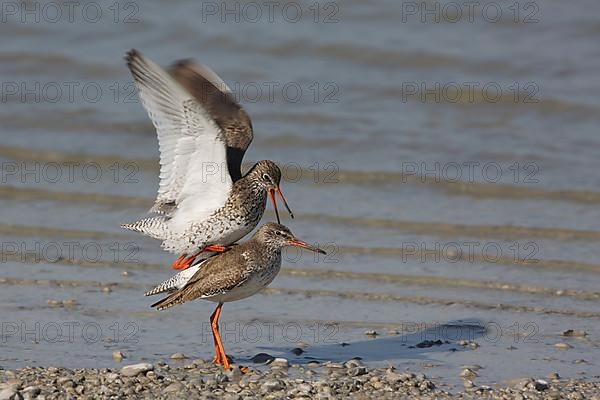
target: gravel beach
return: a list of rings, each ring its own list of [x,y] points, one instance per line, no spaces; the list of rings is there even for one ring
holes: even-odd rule
[[[345,363],[334,363],[299,365],[295,364],[289,365],[286,359],[275,359],[268,365],[252,366],[245,375],[236,367],[227,373],[207,360],[196,359],[175,367],[162,362],[154,364],[146,363],[126,365],[119,369],[68,369],[56,367],[39,368],[27,367],[16,370],[0,370],[0,400],[19,399],[94,399],[127,398],[245,399],[260,398],[274,399],[287,398],[303,399],[322,398],[395,399],[402,398],[447,399],[600,399],[600,382],[576,379],[562,379],[557,375],[550,376],[545,380],[529,378],[516,379],[501,386],[480,386],[465,376],[463,390],[448,390],[438,387],[435,381],[422,374],[415,374],[390,368],[367,368],[360,360],[351,360]]]

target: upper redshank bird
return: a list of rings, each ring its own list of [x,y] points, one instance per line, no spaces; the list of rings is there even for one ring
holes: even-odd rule
[[[310,245],[296,238],[287,227],[276,223],[268,223],[261,226],[249,240],[225,252],[207,259],[193,268],[197,268],[196,272],[184,283],[181,281],[174,284],[168,280],[146,294],[155,294],[178,287],[176,291],[151,306],[161,310],[199,298],[219,303],[210,318],[211,327],[214,339],[215,353],[214,363],[222,365],[227,370],[230,366],[219,333],[218,321],[223,303],[244,299],[253,295],[262,290],[272,282],[280,270],[281,264],[281,249],[286,246],[295,246],[308,249],[319,253],[326,254],[324,250]],[[177,275],[189,272],[184,270]]]
[[[127,52],[126,61],[135,81],[141,101],[157,131],[160,155],[160,181],[158,194],[154,205],[150,211],[161,215],[122,225],[123,228],[141,232],[162,241],[163,248],[180,256],[172,266],[177,269],[186,269],[202,251],[224,251],[226,247],[241,239],[256,227],[264,212],[268,195],[273,203],[278,222],[280,221],[275,197],[277,193],[293,219],[293,215],[280,190],[281,171],[273,161],[265,160],[256,163],[245,175],[241,176],[241,164],[242,158],[253,137],[250,119],[240,105],[235,101],[228,88],[217,75],[207,68],[186,60],[176,63],[170,74],[135,50]]]

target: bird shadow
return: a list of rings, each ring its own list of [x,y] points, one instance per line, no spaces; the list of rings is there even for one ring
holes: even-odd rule
[[[486,326],[481,320],[457,320],[426,327],[422,324],[410,323],[401,324],[398,330],[387,336],[369,335],[368,339],[346,342],[335,341],[335,335],[313,345],[302,348],[298,348],[278,346],[267,346],[258,348],[269,353],[277,353],[295,363],[306,364],[312,361],[326,362],[325,361],[343,362],[357,357],[365,362],[377,362],[407,358],[412,359],[425,359],[428,354],[435,353],[464,351],[470,342],[486,334]],[[252,362],[257,358],[256,356],[243,360],[247,362]]]

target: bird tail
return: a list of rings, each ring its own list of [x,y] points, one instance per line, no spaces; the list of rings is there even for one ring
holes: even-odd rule
[[[135,222],[134,223],[124,224],[121,225],[122,228],[134,231],[140,232],[148,236],[152,237],[156,239],[165,239],[166,234],[168,231],[166,221],[167,223],[168,218],[163,216],[157,216],[143,219]]]
[[[180,304],[184,303],[182,291],[177,291],[151,305],[151,307],[155,308],[158,310],[163,310],[174,306]]]
[[[201,262],[191,267],[181,271],[175,275],[161,283],[152,289],[145,293],[145,296],[150,296],[166,292],[171,293],[176,290],[183,288],[185,285],[198,270],[201,266]]]

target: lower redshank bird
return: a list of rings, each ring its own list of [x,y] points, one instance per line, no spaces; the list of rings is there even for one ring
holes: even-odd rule
[[[278,222],[280,222],[275,196],[277,194],[293,219],[293,215],[280,190],[281,171],[274,162],[267,160],[259,161],[243,176],[236,180],[238,173],[231,174],[229,168],[239,171],[240,158],[252,138],[249,118],[245,125],[227,120],[226,110],[233,108],[231,120],[246,115],[240,107],[235,108],[231,96],[223,92],[218,95],[214,90],[207,92],[211,97],[210,101],[198,99],[199,93],[192,94],[190,85],[198,80],[202,71],[209,76],[204,83],[209,84],[218,80],[215,74],[211,75],[205,70],[194,69],[194,79],[184,79],[180,72],[178,80],[136,50],[127,53],[126,60],[137,87],[141,101],[156,128],[159,144],[161,169],[158,195],[152,211],[163,215],[146,218],[133,223],[120,225],[126,229],[133,230],[162,241],[162,248],[180,256],[172,266],[177,269],[184,269],[190,266],[203,251],[223,251],[230,245],[241,239],[257,226],[265,210],[267,197],[271,197]],[[246,140],[232,153],[230,144],[236,144],[235,135],[242,136]],[[234,163],[228,155],[238,154]],[[188,85],[187,90],[180,82]]]
[[[197,299],[203,299],[218,303],[216,308],[210,319],[215,349],[215,357],[213,361],[227,369],[231,368],[225,352],[219,332],[218,322],[223,303],[244,299],[253,295],[262,290],[272,282],[280,270],[281,264],[281,249],[286,246],[295,246],[308,249],[322,254],[326,254],[324,250],[318,248],[296,238],[287,227],[276,223],[268,223],[261,226],[250,240],[234,247],[228,251],[214,256],[193,267],[198,269],[193,275],[175,282],[168,280],[146,294],[156,294],[167,290],[178,289],[163,299],[151,305],[159,310],[163,310],[173,306]],[[189,271],[182,271],[178,275],[184,274]]]

